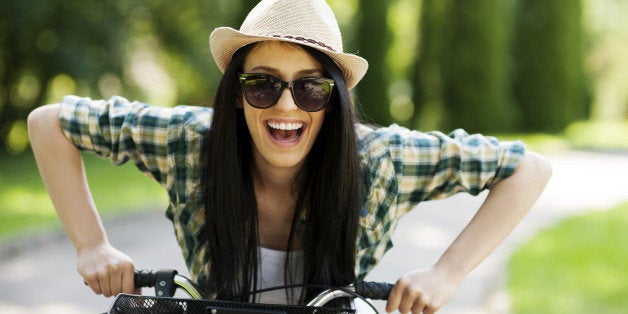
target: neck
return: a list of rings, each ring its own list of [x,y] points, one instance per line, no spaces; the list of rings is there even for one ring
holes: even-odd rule
[[[293,167],[279,168],[262,161],[260,161],[261,157],[255,155],[254,159],[253,176],[255,187],[274,194],[292,194],[294,192],[294,182],[303,164],[296,165]]]
[[[298,192],[295,188],[294,181],[301,167],[279,168],[256,160],[252,172],[255,191],[255,198],[257,203],[258,227],[259,236],[258,241],[260,246],[272,249],[285,251],[298,249],[299,243],[296,241],[292,243],[292,247],[288,248],[288,241],[292,228],[291,228],[296,202]]]

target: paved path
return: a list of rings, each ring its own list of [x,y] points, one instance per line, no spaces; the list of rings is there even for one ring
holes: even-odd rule
[[[575,152],[548,156],[554,167],[554,175],[546,191],[533,210],[509,238],[485,261],[467,277],[454,297],[440,312],[449,314],[508,313],[508,297],[502,290],[504,277],[504,267],[510,252],[519,244],[540,229],[550,226],[561,218],[595,208],[603,208],[628,199],[628,156]],[[43,241],[27,241],[15,252],[9,253],[5,246],[0,255],[0,313],[86,313],[103,312],[112,301],[92,294],[83,284],[75,269],[76,260],[74,250],[64,236],[55,233],[43,236]],[[444,250],[471,217],[483,198],[458,195],[447,200],[424,203],[403,218],[393,239],[395,246],[371,274],[368,279],[390,281],[410,270],[430,266]],[[138,268],[173,267],[181,270],[185,269],[169,224],[160,212],[149,211],[133,214],[127,217],[105,223],[110,239],[114,245],[134,258]]]

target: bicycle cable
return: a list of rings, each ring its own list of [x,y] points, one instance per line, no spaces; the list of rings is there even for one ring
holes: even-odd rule
[[[327,289],[331,289],[343,292],[353,297],[361,300],[369,306],[376,314],[380,312],[375,308],[371,302],[361,295],[345,287],[337,287],[328,285],[306,284],[291,284],[289,285],[284,285],[264,288],[262,289],[256,289],[242,294],[229,296],[221,299],[227,301],[234,300],[238,298],[242,298],[266,292],[284,289],[297,288],[312,288]]]

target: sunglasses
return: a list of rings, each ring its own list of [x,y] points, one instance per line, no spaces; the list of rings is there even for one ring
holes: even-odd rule
[[[305,111],[312,112],[320,111],[326,107],[328,103],[332,93],[334,85],[334,80],[320,77],[303,77],[290,82],[286,82],[277,77],[268,74],[254,73],[240,73],[239,78],[246,101],[254,107],[261,109],[266,109],[275,105],[278,101],[284,89],[289,88],[295,103],[299,108]]]

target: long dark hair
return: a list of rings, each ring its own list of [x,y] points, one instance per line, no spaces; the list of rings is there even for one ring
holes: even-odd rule
[[[291,248],[297,240],[304,255],[304,282],[310,284],[345,285],[355,281],[355,264],[356,242],[359,214],[363,201],[362,177],[355,130],[356,119],[350,96],[340,69],[328,56],[318,50],[301,46],[322,64],[324,70],[336,83],[329,110],[325,117],[322,127],[303,167],[294,182],[298,195],[287,247]],[[251,44],[240,49],[235,53],[219,84],[214,104],[213,120],[203,145],[202,160],[204,164],[202,187],[206,221],[203,233],[207,244],[208,256],[206,262],[210,263],[211,271],[207,282],[201,284],[217,293],[218,299],[248,292],[257,285],[258,261],[258,244],[257,211],[251,169],[254,165],[252,161],[251,140],[242,109],[235,106],[241,98],[237,75],[246,56],[255,44]],[[287,280],[293,271],[287,267],[285,271]],[[305,217],[304,225],[299,225],[299,217]],[[288,257],[285,265],[291,265]]]

